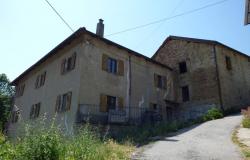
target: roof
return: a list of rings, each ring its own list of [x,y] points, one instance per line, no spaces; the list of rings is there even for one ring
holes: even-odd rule
[[[58,53],[59,49],[60,50],[77,38],[84,34],[88,34],[93,37],[98,39],[108,44],[113,45],[121,49],[123,49],[135,56],[143,58],[145,60],[160,66],[168,69],[172,71],[173,69],[168,66],[154,60],[139,53],[125,47],[107,39],[99,36],[87,30],[83,27],[81,28],[80,28],[67,38],[53,49],[43,57],[34,64],[31,66],[21,74],[15,79],[11,82],[11,85],[16,85],[19,80],[29,73],[35,68],[37,67],[48,59],[54,55]]]
[[[152,57],[153,60],[155,57],[161,49],[162,48],[164,47],[167,42],[168,44],[168,41],[173,40],[182,40],[192,42],[201,43],[205,43],[213,45],[220,45],[233,51],[239,54],[248,58],[250,58],[250,56],[248,56],[248,55],[241,52],[226,45],[217,41],[212,40],[200,39],[196,38],[192,38],[177,36],[170,36],[167,38],[166,39],[158,49],[154,55]]]

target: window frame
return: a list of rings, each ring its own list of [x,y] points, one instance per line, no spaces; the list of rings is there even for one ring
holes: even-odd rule
[[[118,68],[118,63],[116,59],[109,57],[108,56],[107,65],[107,70],[108,72],[113,74],[117,74],[118,69],[117,66]]]
[[[180,62],[179,63],[179,73],[182,74],[189,72],[187,70],[187,65],[186,61],[182,61]]]
[[[186,102],[190,101],[190,94],[189,87],[187,84],[186,86],[182,86],[181,88],[182,98],[182,102]]]

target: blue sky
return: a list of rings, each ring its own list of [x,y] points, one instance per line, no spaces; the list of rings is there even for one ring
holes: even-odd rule
[[[0,69],[0,73],[6,73],[8,77],[12,80],[41,58],[72,33],[52,10],[44,0],[27,0],[23,1],[17,0],[0,0],[0,17],[1,21],[0,30],[1,58]],[[244,10],[245,0],[228,0],[227,2],[187,15],[179,17],[160,23],[136,30],[107,37],[109,39],[120,44],[145,55],[151,57],[167,36],[172,35],[183,36],[215,40],[219,41],[236,49],[250,55],[250,26],[244,26]],[[216,2],[221,0],[122,0],[73,0],[69,1],[61,0],[49,0],[50,2],[71,26],[75,30],[84,26],[90,31],[95,32],[97,22],[99,18],[104,19],[105,31],[106,35],[139,25],[144,24],[167,17],[172,16]]]

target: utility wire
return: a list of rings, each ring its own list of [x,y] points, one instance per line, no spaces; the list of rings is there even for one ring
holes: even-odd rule
[[[136,48],[138,48],[138,45],[139,47],[142,43],[143,42],[145,42],[145,40],[149,39],[153,34],[155,31],[162,27],[163,23],[164,25],[166,21],[164,21],[160,22],[160,24],[149,34],[148,35],[148,36],[143,39],[144,40],[137,44]],[[173,15],[181,5],[184,1],[185,0],[180,0],[179,2],[175,7],[170,13],[169,16],[173,16]]]
[[[107,37],[115,35],[126,32],[134,30],[141,28],[143,28],[147,26],[162,22],[163,21],[165,21],[173,19],[177,17],[179,17],[193,13],[204,9],[208,8],[224,3],[230,0],[221,0],[223,1],[219,1],[211,4],[206,5],[202,7],[187,11],[173,16],[168,17],[155,21],[151,22],[146,24],[140,25],[130,28],[117,32],[106,35],[104,36]]]
[[[47,3],[58,16],[64,23],[73,33],[74,31],[72,28],[66,21],[57,11],[48,0],[45,0]]]

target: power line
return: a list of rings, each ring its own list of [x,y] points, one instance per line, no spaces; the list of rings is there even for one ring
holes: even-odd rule
[[[177,17],[179,17],[193,13],[204,9],[208,8],[224,3],[230,0],[224,0],[220,1],[210,4],[204,6],[199,8],[187,11],[173,16],[168,17],[155,21],[151,22],[146,24],[140,25],[130,28],[117,32],[106,35],[104,36],[106,37],[111,36],[122,33],[134,30],[141,28],[143,28],[147,26],[162,22],[163,21],[165,21],[173,19]]]
[[[149,39],[149,37],[151,37],[153,33],[161,27],[166,21],[162,21],[149,35],[148,33],[148,36],[143,39],[143,41],[141,41],[141,42],[137,44],[136,49],[139,45],[143,44],[141,43],[146,41],[145,40]],[[185,0],[180,0],[179,2],[175,7],[170,13],[169,16],[172,16],[174,14],[184,1]]]
[[[74,31],[72,28],[66,21],[56,10],[48,0],[45,0],[47,3],[58,16],[64,23],[73,33]]]

